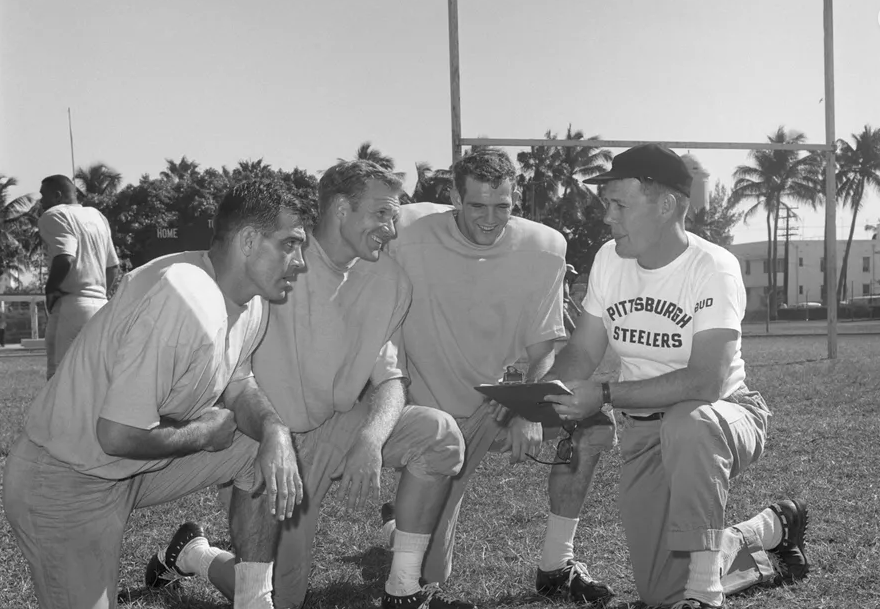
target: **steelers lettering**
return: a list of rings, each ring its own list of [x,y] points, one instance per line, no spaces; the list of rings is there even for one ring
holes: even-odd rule
[[[619,301],[606,308],[606,312],[612,322],[619,321],[630,313],[637,312],[646,312],[666,318],[680,328],[685,329],[693,319],[692,315],[687,314],[683,308],[673,301],[657,298],[640,296]],[[641,345],[649,347],[666,349],[681,348],[683,344],[681,333],[658,332],[651,330],[629,328],[613,325],[612,339],[616,341]],[[714,300],[709,298],[702,301],[696,305],[694,312],[712,306]]]

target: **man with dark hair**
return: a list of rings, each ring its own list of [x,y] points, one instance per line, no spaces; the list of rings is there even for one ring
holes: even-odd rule
[[[251,373],[251,356],[266,330],[266,301],[283,298],[303,264],[301,249],[306,238],[304,206],[269,185],[246,183],[231,189],[217,211],[218,224],[230,230],[207,251],[175,254],[159,258],[125,276],[114,298],[92,319],[31,406],[24,430],[8,457],[3,478],[4,510],[29,565],[41,609],[116,607],[119,555],[125,527],[132,510],[172,501],[203,488],[230,481],[234,483],[230,513],[231,538],[241,561],[235,565],[236,608],[267,609],[271,606],[272,561],[281,520],[290,518],[303,493],[290,434]]]
[[[322,501],[335,479],[339,481],[339,497],[346,498],[349,510],[378,498],[381,466],[402,471],[397,494],[399,528],[382,604],[385,609],[470,609],[474,605],[448,597],[435,586],[424,587],[419,583],[422,561],[450,485],[450,477],[458,473],[463,459],[463,440],[453,418],[436,409],[406,404],[406,386],[409,382],[400,329],[411,303],[411,284],[400,266],[380,251],[395,236],[402,182],[397,176],[366,160],[339,163],[326,171],[319,182],[320,219],[304,256],[309,271],[298,277],[286,302],[272,304],[268,331],[254,358],[255,377],[295,436],[299,458],[303,468],[304,501],[282,531],[277,550],[274,602],[279,609],[301,606],[306,594],[314,540]],[[230,599],[235,588],[231,573],[235,555],[209,546],[201,530],[173,561],[165,560],[160,570],[155,559],[145,574],[148,585],[160,587],[176,576],[197,574],[207,578]]]
[[[39,231],[47,250],[47,257],[50,261],[45,290],[48,318],[45,338],[47,358],[47,378],[51,379],[64,355],[85,324],[107,302],[108,292],[118,277],[118,260],[112,241],[108,221],[100,211],[91,207],[84,207],[78,203],[76,186],[64,175],[54,175],[43,179],[40,191],[43,213],[38,222]]]
[[[413,303],[403,327],[411,383],[410,396],[414,402],[446,412],[456,419],[466,443],[465,463],[460,474],[454,479],[424,564],[423,577],[427,582],[444,582],[450,576],[457,518],[467,484],[489,450],[509,451],[511,464],[538,456],[543,439],[556,437],[560,429],[548,429],[517,416],[510,418],[475,389],[475,385],[497,383],[509,368],[522,359],[529,360],[525,381],[540,380],[552,363],[556,341],[565,338],[562,307],[566,244],[562,234],[544,225],[510,215],[519,197],[515,189],[516,169],[507,154],[491,147],[466,154],[453,168],[454,184],[451,194],[455,208],[428,203],[415,203],[402,208],[398,238],[389,243],[389,252],[404,269],[413,283]],[[578,470],[597,463],[601,451],[614,445],[614,430],[609,426],[574,430],[575,455],[563,455],[552,467],[549,479],[550,514],[536,579],[537,591],[548,596],[564,596],[578,603],[607,599],[613,593],[608,586],[592,579],[585,564],[574,559],[573,540],[588,487]],[[395,505],[397,519],[389,519],[383,530],[396,541],[400,504]],[[383,510],[388,519],[394,510],[389,503]]]
[[[632,148],[614,157],[611,171],[584,181],[603,185],[602,198],[613,239],[599,250],[589,276],[588,292],[577,329],[546,377],[562,380],[575,394],[571,396],[547,396],[563,419],[579,421],[585,428],[611,417],[611,407],[622,411],[626,425],[621,444],[620,508],[638,591],[644,603],[677,609],[721,608],[725,597],[757,583],[772,580],[793,582],[806,576],[810,567],[803,553],[808,510],[802,501],[784,500],[770,506],[750,520],[725,529],[725,512],[730,481],[762,455],[770,412],[760,393],[747,389],[741,349],[741,326],[746,299],[738,260],[726,250],[684,230],[693,178],[681,158],[669,149],[651,143]],[[619,382],[600,383],[590,379],[610,346],[621,359]],[[775,572],[767,554],[776,554],[779,573]],[[583,469],[587,485],[593,470]]]

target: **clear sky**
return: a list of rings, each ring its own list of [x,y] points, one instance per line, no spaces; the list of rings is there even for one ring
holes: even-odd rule
[[[67,108],[72,110],[77,166],[104,161],[135,183],[144,172],[156,176],[169,158],[189,157],[208,167],[233,166],[241,159],[262,159],[274,167],[322,170],[367,140],[395,159],[412,187],[417,160],[444,168],[451,162],[447,8],[445,0],[323,0],[319,2],[203,0],[93,0],[63,1],[3,0],[0,6],[0,172],[20,181],[12,196],[37,191],[44,175],[70,172]],[[548,129],[563,133],[569,123],[588,134],[619,140],[762,141],[781,124],[805,132],[812,143],[824,143],[823,0],[553,0],[546,2],[498,0],[459,0],[463,136],[538,138]],[[836,136],[848,138],[867,124],[880,126],[880,0],[836,0],[835,7]],[[729,185],[734,167],[747,161],[747,151],[693,151],[714,177]],[[822,238],[825,213],[802,210],[801,235]],[[735,229],[736,242],[763,240],[767,234],[761,216]],[[880,220],[880,198],[873,194],[860,215],[855,238],[867,238],[864,222]],[[846,237],[851,214],[838,212],[838,236]]]

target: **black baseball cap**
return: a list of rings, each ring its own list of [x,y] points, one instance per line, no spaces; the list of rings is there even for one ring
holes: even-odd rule
[[[649,178],[690,197],[693,178],[691,174],[681,157],[668,148],[655,144],[643,144],[631,148],[619,154],[613,158],[611,170],[605,173],[583,180],[586,184],[599,184],[621,179],[634,178],[638,179]]]

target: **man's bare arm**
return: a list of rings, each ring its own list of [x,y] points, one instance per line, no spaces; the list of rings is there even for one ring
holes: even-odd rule
[[[576,330],[570,338],[567,344],[556,357],[554,364],[547,374],[548,379],[565,380],[588,379],[595,372],[602,360],[608,347],[608,340],[607,333],[601,318],[585,312],[578,318]]]
[[[222,450],[230,445],[235,428],[234,415],[224,409],[210,409],[197,419],[186,421],[176,421],[163,417],[158,426],[148,430],[127,425],[103,418],[98,419],[96,430],[98,442],[105,453],[112,456],[138,460],[151,460],[183,457],[203,450],[212,451]]]

